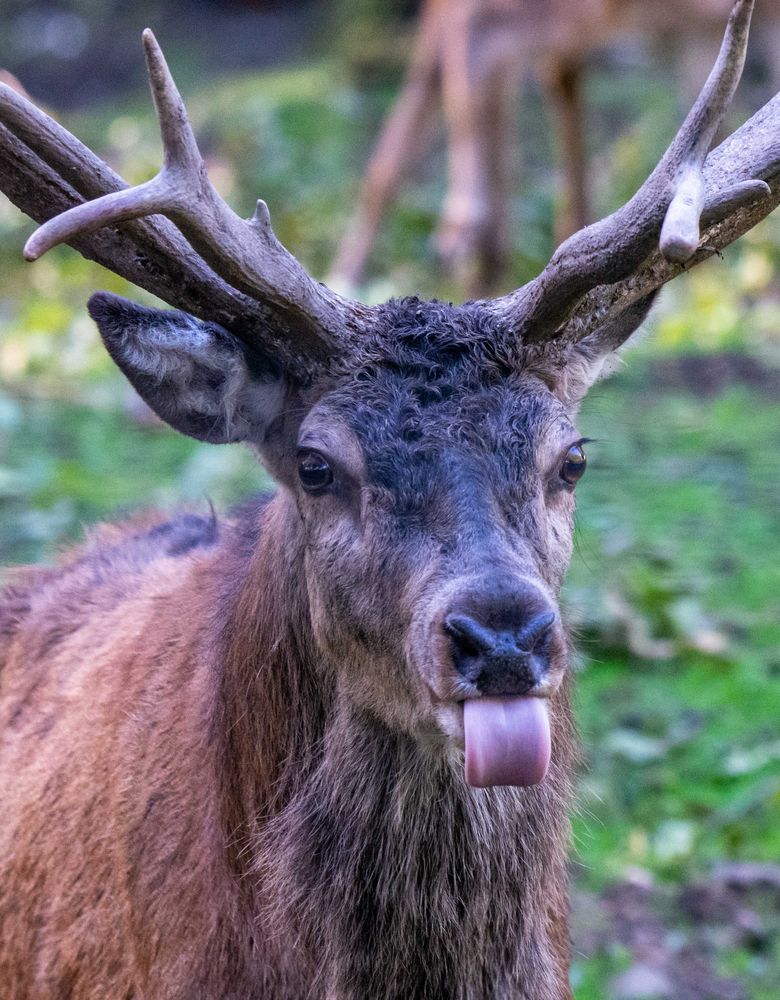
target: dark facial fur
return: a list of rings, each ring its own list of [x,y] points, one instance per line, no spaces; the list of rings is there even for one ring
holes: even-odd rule
[[[554,606],[571,552],[573,494],[559,474],[564,454],[578,436],[562,401],[550,390],[551,370],[540,365],[543,356],[506,351],[500,332],[487,326],[479,310],[407,301],[388,307],[383,324],[346,371],[335,373],[335,386],[311,407],[297,433],[297,446],[321,455],[333,469],[334,484],[321,495],[308,496],[290,472],[289,480],[304,527],[307,549],[307,578],[318,639],[328,654],[355,667],[341,678],[352,699],[408,731],[442,728],[452,736],[454,723],[440,704],[462,699],[440,636],[443,610],[464,593],[485,591],[498,578],[508,588],[534,587]],[[554,631],[554,672],[559,677],[565,666],[565,638],[559,625]]]

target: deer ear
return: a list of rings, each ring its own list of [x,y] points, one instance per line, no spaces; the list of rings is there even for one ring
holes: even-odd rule
[[[218,325],[200,321],[183,312],[145,308],[117,296],[99,292],[89,299],[88,309],[112,358],[147,404],[166,422],[183,434],[212,443],[226,443],[244,440],[261,443],[269,424],[281,410],[287,385],[274,365],[251,351],[235,337]]]
[[[599,328],[588,336],[571,345],[563,365],[557,374],[555,383],[556,393],[568,406],[576,408],[594,383],[607,376],[617,367],[618,361],[617,351],[641,325],[646,318],[656,296],[655,291],[627,309],[614,321]]]

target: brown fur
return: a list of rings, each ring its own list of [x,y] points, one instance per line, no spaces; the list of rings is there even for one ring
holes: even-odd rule
[[[293,506],[282,492],[269,505],[222,526],[218,540],[170,555],[139,525],[104,530],[61,569],[35,573],[8,592],[3,621],[0,775],[5,796],[0,841],[3,895],[0,907],[0,980],[5,998],[211,998],[520,997],[539,1000],[566,997],[565,803],[572,733],[565,691],[556,698],[554,770],[542,787],[469,792],[450,762],[420,750],[415,741],[340,703],[319,673],[310,633]]]

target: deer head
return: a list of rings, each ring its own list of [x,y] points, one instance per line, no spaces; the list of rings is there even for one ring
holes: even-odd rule
[[[624,208],[566,240],[534,281],[504,297],[457,306],[409,299],[371,308],[338,295],[313,280],[275,238],[264,201],[249,221],[236,217],[211,186],[177,90],[151,31],[144,34],[147,62],[164,144],[164,167],[152,181],[129,189],[83,146],[11,90],[0,91],[0,171],[8,194],[35,219],[48,219],[24,248],[28,260],[65,241],[186,312],[145,309],[106,293],[93,296],[89,306],[111,356],[150,406],[176,430],[209,442],[247,441],[280,484],[280,514],[301,549],[312,635],[340,698],[433,745],[456,746],[465,738],[467,777],[474,784],[528,784],[543,777],[551,751],[548,712],[566,670],[566,643],[557,597],[571,555],[575,485],[585,471],[584,441],[575,425],[578,404],[616,351],[642,322],[660,285],[729,243],[774,208],[780,196],[780,96],[707,158],[708,149],[733,94],[743,62],[752,2],[736,0],[716,65],[691,112],[653,173]]]

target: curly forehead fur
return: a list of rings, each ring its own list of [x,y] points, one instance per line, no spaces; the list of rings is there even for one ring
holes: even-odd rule
[[[397,471],[433,457],[451,445],[479,444],[496,455],[529,444],[532,428],[537,434],[551,422],[567,420],[565,407],[550,390],[564,361],[563,348],[519,347],[484,309],[471,302],[461,306],[409,298],[391,302],[381,309],[379,321],[356,355],[336,373],[337,384],[328,396],[328,410],[337,413],[356,431],[379,480],[396,481]],[[389,463],[386,477],[381,471]]]
[[[350,371],[367,380],[380,370],[405,375],[410,381],[416,378],[431,391],[431,400],[445,399],[458,389],[495,386],[504,379],[521,371],[532,373],[546,381],[555,378],[562,369],[569,352],[566,347],[554,342],[541,345],[518,345],[515,337],[498,322],[482,303],[470,302],[460,305],[409,297],[390,301],[377,309],[376,322],[355,353],[335,372],[342,375]],[[426,395],[421,402],[429,401]]]

